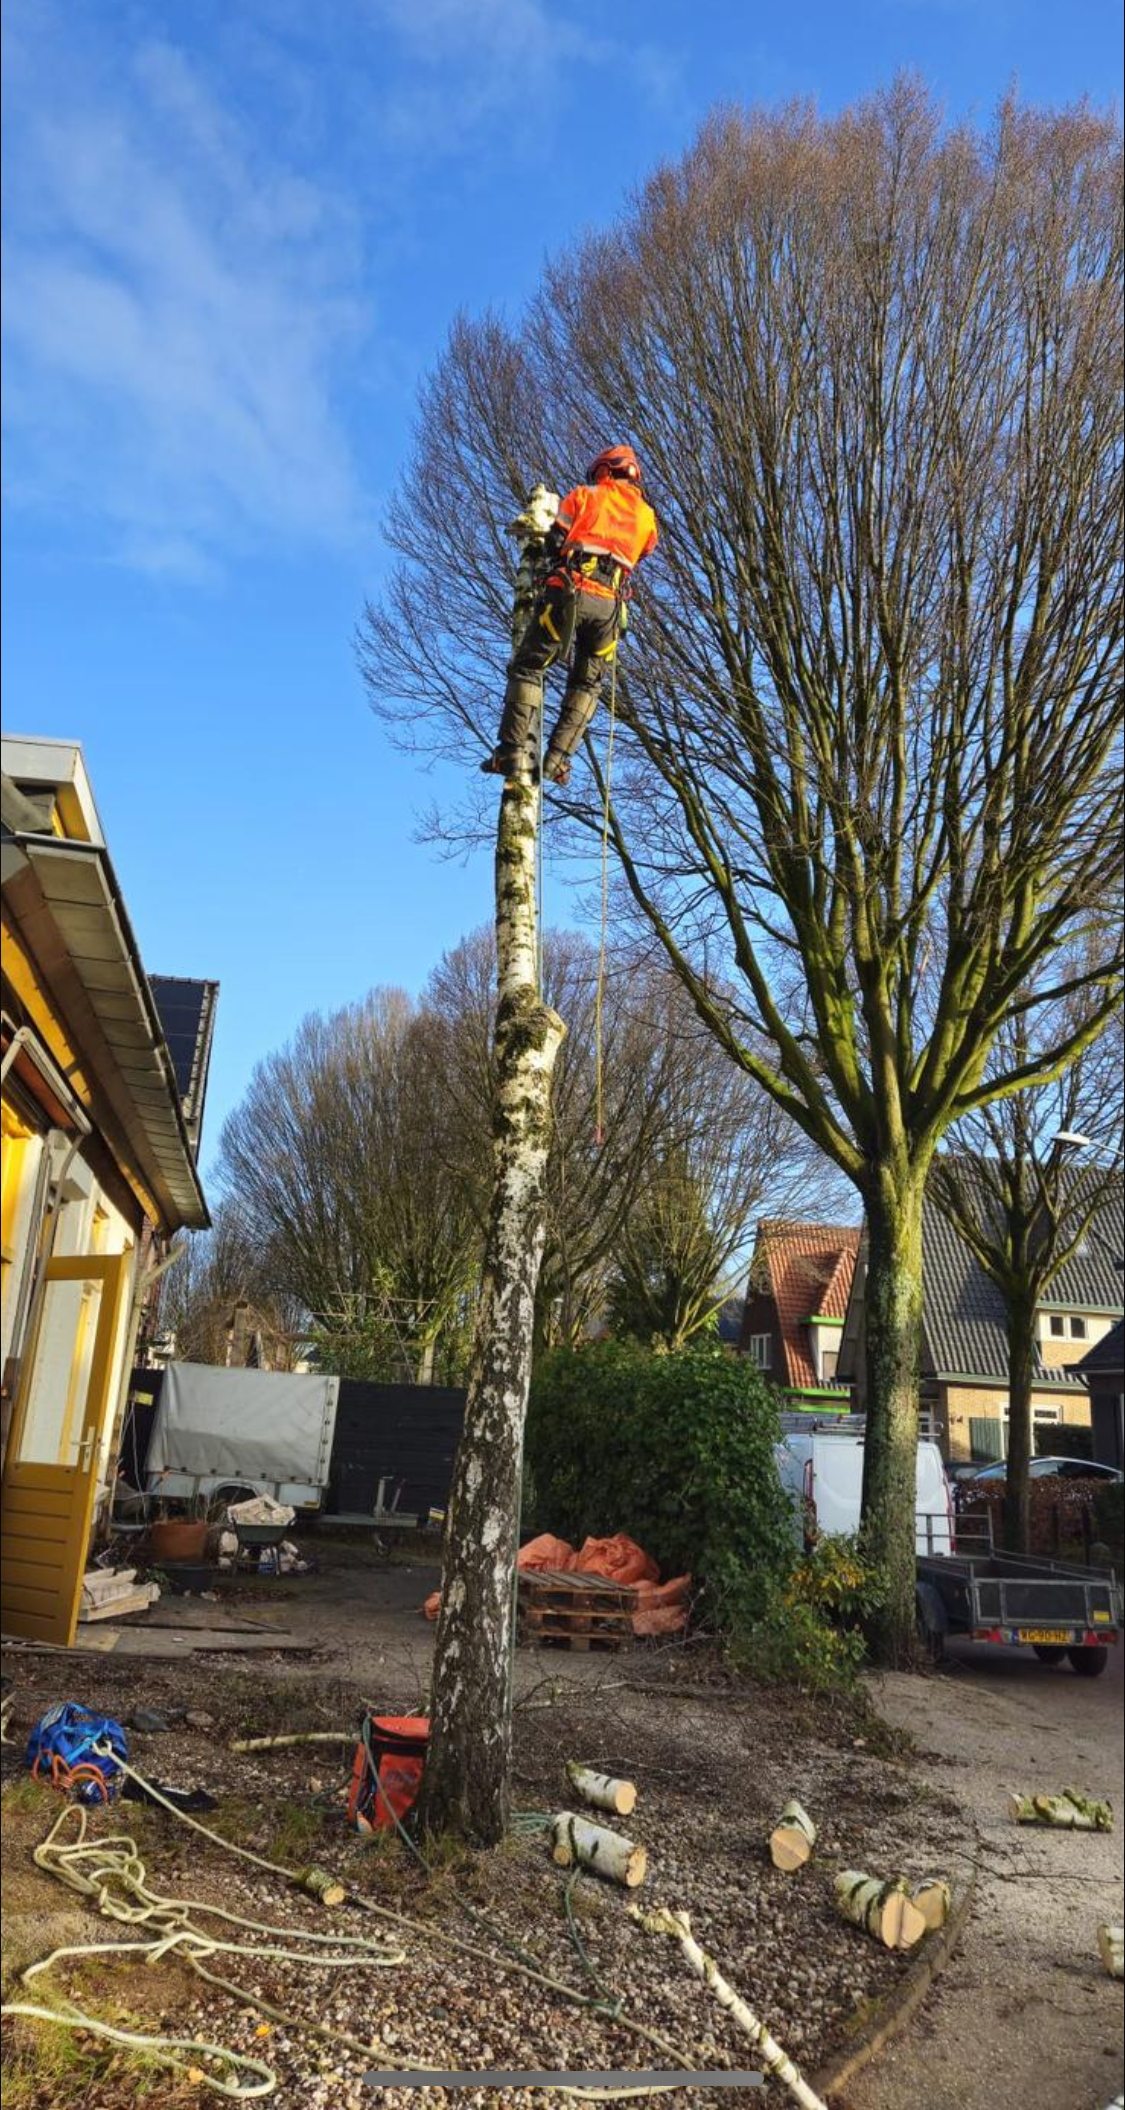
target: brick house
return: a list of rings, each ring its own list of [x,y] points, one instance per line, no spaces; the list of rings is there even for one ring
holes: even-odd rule
[[[924,1292],[919,1402],[936,1417],[946,1455],[953,1463],[1003,1459],[1007,1451],[1008,1375],[1005,1310],[1000,1291],[936,1205],[927,1198],[923,1218]],[[1112,1329],[1122,1310],[1122,1283],[1112,1248],[1095,1226],[1049,1286],[1037,1312],[1036,1364],[1032,1403],[1033,1423],[1039,1427],[1061,1423],[1090,1424],[1090,1396],[1079,1364]],[[865,1252],[861,1242],[852,1282],[839,1355],[839,1374],[853,1383],[857,1410],[865,1406],[863,1322],[866,1275]]]
[[[851,1387],[837,1378],[837,1360],[861,1232],[858,1227],[814,1224],[785,1220],[765,1220],[759,1225],[743,1313],[738,1349],[786,1393],[790,1407],[844,1411],[851,1404]]]

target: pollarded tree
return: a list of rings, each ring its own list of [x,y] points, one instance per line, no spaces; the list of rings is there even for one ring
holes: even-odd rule
[[[1120,1028],[1102,1034],[1055,1083],[985,1105],[951,1131],[950,1148],[934,1159],[928,1192],[1001,1293],[1005,1308],[1008,1352],[1009,1418],[1003,1530],[1010,1551],[1027,1551],[1029,1530],[1029,1469],[1032,1453],[1032,1397],[1036,1379],[1038,1307],[1073,1258],[1094,1240],[1101,1246],[1108,1282],[1121,1259],[1122,1154],[1122,1077]],[[1001,1039],[992,1059],[1002,1065],[1026,1064],[1033,1050],[1022,1027],[1013,1046]]]
[[[613,227],[554,262],[522,326],[460,321],[422,399],[418,462],[390,527],[402,568],[383,605],[369,609],[361,645],[373,699],[406,740],[469,756],[491,742],[503,670],[509,578],[501,533],[515,498],[542,472],[561,488],[607,439],[631,438],[644,460],[663,528],[622,668],[609,835],[632,912],[659,940],[713,1036],[860,1190],[870,1240],[864,1511],[888,1580],[880,1641],[888,1661],[911,1652],[914,1614],[914,1498],[923,1188],[941,1137],[963,1115],[1061,1074],[1119,1003],[1121,939],[1090,929],[1120,864],[1122,289],[1121,146],[1116,124],[1084,107],[1043,113],[1007,102],[988,131],[944,127],[924,91],[909,81],[829,120],[805,108],[717,116],[678,166],[661,168]],[[1025,1064],[989,1061],[1032,998],[1049,1010],[1075,976],[1098,995],[1082,1025],[1041,1043]],[[551,806],[574,831],[600,828],[603,773],[592,742],[589,773]],[[1067,965],[1077,931],[1090,935],[1085,966]]]

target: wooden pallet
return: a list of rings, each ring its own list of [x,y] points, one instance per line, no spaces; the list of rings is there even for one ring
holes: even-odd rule
[[[522,1638],[535,1645],[578,1650],[615,1650],[632,1643],[633,1591],[595,1577],[548,1572],[521,1575],[519,1582],[519,1625]]]

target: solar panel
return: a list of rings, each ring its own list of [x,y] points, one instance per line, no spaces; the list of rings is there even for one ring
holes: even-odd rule
[[[219,985],[214,981],[155,975],[148,978],[170,1055],[190,1140],[197,1150],[201,1129],[217,997]]]

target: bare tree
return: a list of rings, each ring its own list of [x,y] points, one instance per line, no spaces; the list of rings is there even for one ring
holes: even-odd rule
[[[522,326],[460,320],[422,400],[418,459],[390,526],[402,567],[383,604],[368,610],[360,646],[373,700],[405,741],[460,754],[490,741],[503,667],[510,574],[500,536],[513,499],[541,472],[558,484],[606,438],[630,437],[646,464],[664,533],[618,682],[620,741],[608,813],[611,843],[633,914],[657,937],[713,1037],[861,1192],[870,1236],[864,1512],[888,1582],[878,1644],[887,1661],[912,1652],[922,1199],[931,1161],[948,1127],[970,1112],[1061,1075],[1120,1003],[1121,937],[1091,928],[1120,862],[1122,224],[1120,135],[1109,116],[1003,105],[988,131],[943,126],[925,91],[908,81],[828,120],[805,108],[718,116],[679,165],[661,168],[615,226],[554,262]],[[1098,992],[1081,1025],[1037,1038],[1027,1062],[989,1059],[1030,1005],[1048,1019],[1074,984]],[[588,774],[551,805],[574,837],[601,827],[604,774],[591,741]],[[1069,966],[1074,933],[1090,927],[1088,963]]]
[[[211,1229],[190,1236],[178,1264],[163,1277],[156,1317],[161,1330],[173,1333],[179,1358],[219,1366],[230,1358],[235,1308],[244,1308],[252,1330],[261,1336],[268,1364],[273,1369],[289,1369],[300,1356],[307,1341],[306,1314],[297,1300],[279,1295],[271,1281],[268,1264],[256,1249],[234,1203],[227,1198],[216,1207]]]
[[[601,1091],[597,1079],[597,949],[578,933],[548,934],[545,938],[543,972],[546,998],[569,1026],[555,1069],[552,1133],[546,1179],[546,1239],[537,1304],[539,1345],[575,1342],[604,1308],[610,1280],[629,1239],[645,1222],[648,1241],[666,1216],[654,1189],[666,1200],[672,1158],[688,1161],[704,1208],[710,1256],[708,1294],[740,1245],[750,1211],[769,1183],[775,1191],[807,1178],[810,1147],[759,1087],[731,1068],[663,962],[611,956],[603,985]],[[491,1082],[490,1036],[494,1004],[495,949],[490,931],[481,930],[449,953],[430,979],[425,998],[435,1067],[441,1069],[445,1116],[435,1142],[455,1177],[479,1195],[482,1215],[488,1193],[487,1108]],[[682,1315],[690,1330],[707,1316],[707,1294]],[[692,1245],[693,1267],[709,1265]],[[598,1135],[599,1099],[605,1135]]]
[[[326,1019],[315,1013],[303,1021],[290,1045],[259,1063],[245,1099],[223,1126],[219,1151],[220,1179],[237,1201],[239,1219],[264,1274],[279,1293],[299,1302],[314,1325],[321,1351],[332,1367],[335,1343],[348,1369],[358,1375],[357,1348],[388,1355],[392,1366],[368,1374],[429,1377],[436,1344],[474,1280],[480,1246],[468,1195],[447,1174],[432,1144],[444,1112],[440,1083],[430,1058],[429,1025],[400,991],[379,991]]]
[[[1122,1054],[1120,1030],[1107,1032],[1081,1055],[1058,1082],[983,1106],[952,1129],[949,1149],[934,1159],[928,1192],[1004,1297],[1008,1340],[1009,1424],[1003,1530],[1010,1550],[1027,1551],[1029,1528],[1029,1468],[1032,1451],[1032,1395],[1035,1382],[1037,1307],[1069,1261],[1093,1238],[1104,1240],[1114,1259],[1120,1260],[1122,1184]],[[992,1060],[1010,1066],[1025,1065],[1034,1055],[1025,1032],[1017,1026],[1015,1045],[999,1042]]]

